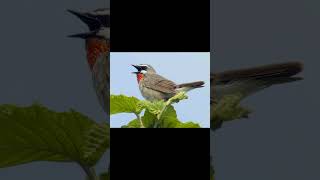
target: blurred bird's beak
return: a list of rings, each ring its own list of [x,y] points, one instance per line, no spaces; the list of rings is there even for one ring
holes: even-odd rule
[[[74,38],[80,38],[85,39],[93,35],[93,33],[92,32],[89,32],[85,33],[81,33],[70,35],[67,37]]]
[[[136,72],[131,72],[135,74],[141,73],[139,72],[142,70],[140,66],[136,65],[131,64],[133,65],[132,66],[136,68],[138,71]]]
[[[90,30],[92,30],[100,28],[101,24],[101,22],[93,16],[87,13],[76,11],[68,9],[67,11],[72,14],[76,16],[77,17],[88,26]]]

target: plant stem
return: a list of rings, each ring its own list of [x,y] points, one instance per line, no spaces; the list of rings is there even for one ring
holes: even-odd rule
[[[87,175],[87,176],[89,180],[99,180],[99,178],[97,176],[94,168],[86,166],[87,165],[80,164],[82,165],[80,165]]]
[[[145,128],[143,124],[142,120],[139,114],[135,113],[136,116],[140,123],[141,128]]]
[[[160,120],[162,116],[162,115],[166,110],[168,106],[172,103],[170,100],[170,98],[166,103],[166,104],[161,111],[157,116],[157,120],[154,127],[156,128],[156,127],[160,125]]]

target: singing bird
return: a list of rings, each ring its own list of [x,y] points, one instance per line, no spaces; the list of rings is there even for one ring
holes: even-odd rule
[[[78,16],[82,21],[88,25],[90,31],[88,32],[71,35],[69,37],[85,39],[85,47],[87,56],[87,60],[90,70],[92,74],[92,79],[94,88],[98,97],[99,102],[105,112],[109,115],[109,96],[110,78],[109,73],[110,61],[110,25],[109,20],[103,20],[105,19],[109,19],[110,11],[106,9],[100,9],[94,11],[90,13],[76,13],[70,10],[69,11]]]
[[[273,64],[250,68],[236,70],[232,70],[218,73],[212,74],[210,79],[211,83],[211,108],[214,108],[217,103],[224,97],[231,95],[236,95],[240,96],[241,100],[257,92],[273,85],[287,83],[295,81],[302,80],[302,77],[295,77],[296,74],[300,73],[303,69],[303,64],[299,62],[286,62],[288,63]],[[217,129],[222,126],[222,121],[214,122],[213,130]]]
[[[151,65],[145,64],[141,64],[137,65],[131,65],[137,69],[137,72],[132,73],[136,74],[137,80],[139,87],[139,89],[141,93],[144,98],[150,101],[165,100],[165,101],[169,99],[175,95],[180,92],[187,92],[194,89],[203,87],[204,83],[203,81],[199,81],[188,83],[181,84],[177,84],[172,81],[165,78],[157,74],[155,70]]]

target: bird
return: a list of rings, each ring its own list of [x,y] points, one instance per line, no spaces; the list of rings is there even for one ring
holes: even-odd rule
[[[303,63],[297,61],[288,62],[275,64],[264,65],[256,67],[241,69],[232,70],[215,73],[211,74],[210,77],[211,94],[210,97],[211,111],[212,113],[214,109],[224,97],[235,95],[240,98],[239,100],[241,101],[247,97],[260,91],[271,86],[276,85],[298,81],[304,79],[301,77],[296,77],[297,74],[303,71]],[[222,125],[223,121],[217,119],[213,119],[213,124],[212,129],[214,130],[219,129]],[[211,119],[215,115],[211,113]]]
[[[110,63],[110,27],[105,26],[104,22],[100,20],[101,15],[97,12],[102,12],[102,10],[95,10],[97,18],[91,18],[92,13],[83,13],[87,16],[78,16],[84,22],[88,25],[90,31],[71,35],[68,37],[76,38],[80,38],[85,40],[85,47],[87,56],[87,60],[92,76],[92,80],[94,88],[100,104],[105,112],[109,115],[110,109],[109,111],[110,104],[109,99],[110,93],[109,95],[110,89],[110,69],[109,71]]]
[[[132,72],[137,75],[136,76],[139,87],[139,89],[142,95],[146,100],[151,101],[160,101],[162,100],[166,101],[180,92],[187,92],[194,89],[204,87],[204,82],[202,81],[191,82],[189,83],[177,84],[172,81],[165,78],[160,75],[158,75],[154,68],[150,65],[146,64],[140,64],[138,65],[131,65],[137,69],[137,72]]]
[[[110,9],[106,8],[100,8],[95,10],[86,12],[79,11],[68,9],[67,11],[77,17],[88,26],[89,30],[92,31],[100,29],[102,27],[110,27]]]
[[[293,76],[299,73],[303,70],[303,63],[295,61],[293,62],[289,62],[274,64],[265,65],[257,67],[226,71],[222,72],[214,73],[210,75],[211,89],[211,102],[215,102],[219,101],[224,97],[228,95],[239,94],[244,98],[268,87],[279,84],[287,83],[295,81],[302,80],[303,78]]]

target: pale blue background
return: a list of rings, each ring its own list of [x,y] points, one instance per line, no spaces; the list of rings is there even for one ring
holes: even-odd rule
[[[209,117],[210,111],[209,107],[210,87],[209,75],[210,71],[210,53],[111,53],[111,68],[110,72],[111,76],[111,94],[123,94],[129,96],[133,96],[143,100],[142,96],[140,93],[135,75],[131,73],[137,70],[130,64],[149,64],[156,69],[157,73],[177,83],[177,84],[202,80],[205,81],[205,87],[188,92],[188,99],[174,105],[179,119],[184,122],[187,121],[192,121],[200,124],[200,126],[206,128],[210,127]],[[120,114],[111,116],[111,127],[120,127],[127,124],[130,121],[136,117],[132,114]]]

